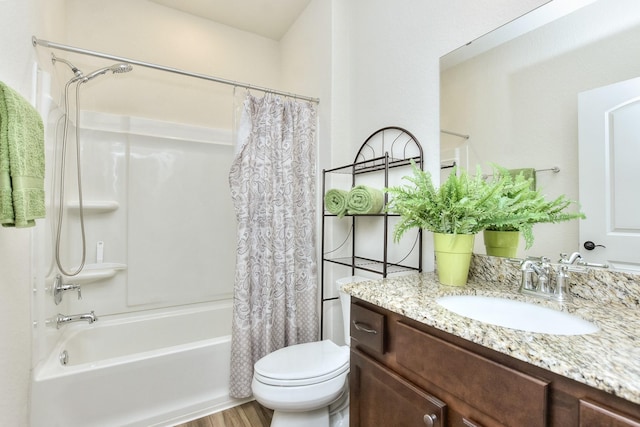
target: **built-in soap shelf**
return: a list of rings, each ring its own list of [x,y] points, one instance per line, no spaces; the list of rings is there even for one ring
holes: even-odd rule
[[[65,275],[65,282],[70,282],[78,284],[86,284],[102,280],[108,279],[115,276],[118,271],[124,270],[127,268],[127,264],[117,263],[95,263],[93,264],[85,264],[85,265],[81,272],[74,276],[66,277]]]
[[[90,201],[83,201],[83,211],[86,213],[93,213],[95,214],[112,212],[119,209],[119,204],[117,201],[107,200],[92,200]],[[79,211],[79,201],[72,201],[67,203],[67,207],[71,212],[76,213]]]

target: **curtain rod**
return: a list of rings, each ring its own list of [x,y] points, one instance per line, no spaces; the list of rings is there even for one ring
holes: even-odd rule
[[[441,129],[440,132],[442,133],[460,137],[464,139],[469,139],[470,137],[469,135],[451,131],[443,129]]]
[[[560,172],[560,168],[557,166],[552,166],[554,167],[539,169],[534,169],[535,173],[540,172],[550,171],[554,173],[558,173]],[[485,179],[494,175],[492,174],[483,174],[483,178]]]
[[[271,89],[267,88],[225,79],[203,74],[191,72],[179,69],[117,56],[112,55],[75,47],[37,38],[32,35],[32,43],[34,47],[40,46],[72,52],[121,62],[125,62],[130,64],[196,78],[248,89],[252,89],[267,93],[271,93],[288,97],[319,103],[319,99]]]

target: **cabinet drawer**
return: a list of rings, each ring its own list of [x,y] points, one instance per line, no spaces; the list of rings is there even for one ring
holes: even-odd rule
[[[504,366],[400,322],[399,322],[393,346],[398,349],[413,349],[409,351],[398,351],[395,358],[399,364],[411,370],[427,381],[449,392],[484,413],[489,414],[502,424],[509,426],[545,426],[547,417],[547,396],[548,382],[527,375]]]
[[[640,427],[640,420],[638,419],[632,418],[604,407],[599,404],[590,401],[580,400],[580,411],[579,426],[582,427],[601,426],[616,427]]]
[[[351,315],[350,332],[352,341],[356,341],[356,346],[360,346],[376,352],[382,354],[384,353],[385,317],[383,314],[378,313],[356,304],[351,304]]]

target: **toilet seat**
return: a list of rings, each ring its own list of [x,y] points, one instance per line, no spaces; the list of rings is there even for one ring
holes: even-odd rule
[[[349,348],[345,346],[339,346],[329,340],[306,343],[283,348],[269,354],[258,361],[254,367],[254,379],[266,385],[286,387],[292,387],[316,384],[327,381],[343,374],[349,370]]]

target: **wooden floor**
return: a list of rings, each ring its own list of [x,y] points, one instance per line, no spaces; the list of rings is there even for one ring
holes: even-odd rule
[[[242,405],[202,418],[176,426],[177,427],[269,427],[271,422],[273,411],[263,407],[255,401],[251,401]]]

